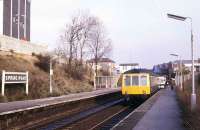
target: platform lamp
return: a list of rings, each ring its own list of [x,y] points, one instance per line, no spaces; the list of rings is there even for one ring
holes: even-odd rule
[[[184,20],[188,19],[190,20],[191,28],[191,33],[190,31],[191,35],[191,53],[192,67],[192,87],[191,102],[191,108],[192,110],[195,109],[196,105],[196,96],[195,87],[195,83],[194,68],[194,52],[193,37],[193,31],[192,22],[192,18],[190,17],[185,17],[172,14],[167,14],[168,18],[177,19],[175,20],[186,21]]]

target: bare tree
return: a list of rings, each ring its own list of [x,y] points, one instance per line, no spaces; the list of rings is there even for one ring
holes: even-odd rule
[[[108,54],[112,51],[112,47],[111,40],[107,38],[103,24],[100,22],[98,18],[93,17],[93,22],[95,23],[91,31],[89,36],[90,41],[88,45],[89,47],[90,52],[94,60],[95,64],[95,71],[96,75],[98,74],[97,70],[97,66],[100,59]]]
[[[71,70],[72,64],[72,62],[74,58],[77,59],[78,55],[77,57],[77,53],[78,47],[77,46],[79,34],[81,31],[83,27],[82,26],[80,23],[80,16],[78,15],[76,15],[72,17],[71,23],[66,25],[66,28],[64,32],[64,35],[61,35],[61,41],[64,45],[64,46],[63,50],[64,48],[65,53],[64,53],[66,57],[68,60],[68,68],[69,66],[68,70]]]
[[[98,63],[100,58],[101,58],[107,54],[112,50],[111,41],[106,36],[105,30],[103,25],[98,18],[91,15],[87,12],[79,12],[71,18],[71,23],[67,24],[67,25],[64,31],[63,35],[61,35],[61,39],[60,40],[63,45],[64,46],[60,48],[62,48],[64,52],[61,54],[64,54],[68,61],[68,68],[66,68],[70,71],[73,70],[72,68],[74,62],[75,69],[77,69],[77,66],[81,66],[83,61],[83,58],[88,54],[92,55],[95,61],[95,63],[96,67]],[[95,71],[97,75],[97,67]]]
[[[94,27],[96,26],[96,22],[94,17],[89,15],[90,14],[84,13],[86,14],[83,14],[81,19],[79,20],[81,20],[82,30],[78,35],[79,36],[78,38],[79,42],[78,46],[79,44],[79,51],[80,61],[82,65],[83,58],[86,53],[88,50],[87,45],[88,45],[90,41],[90,36],[89,38],[90,33],[93,28]]]

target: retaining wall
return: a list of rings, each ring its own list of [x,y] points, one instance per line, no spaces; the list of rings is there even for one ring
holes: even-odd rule
[[[20,40],[13,38],[3,35],[0,35],[0,51],[11,51],[22,54],[32,55],[33,53],[38,54],[45,54],[47,52],[48,48],[48,46],[46,45],[41,45],[43,44],[40,45],[31,43],[31,42]]]

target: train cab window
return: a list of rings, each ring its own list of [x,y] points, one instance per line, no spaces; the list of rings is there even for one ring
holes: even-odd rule
[[[132,86],[138,86],[139,84],[139,77],[137,76],[132,76]]]
[[[125,85],[127,86],[131,86],[131,77],[130,76],[126,76],[125,79]]]
[[[140,86],[146,86],[147,84],[147,76],[141,76],[140,79]]]

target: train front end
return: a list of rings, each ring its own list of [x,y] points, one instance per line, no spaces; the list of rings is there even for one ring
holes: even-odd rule
[[[150,75],[147,73],[126,73],[128,74],[123,74],[122,83],[122,95],[126,96],[130,95],[128,96],[146,95],[150,95],[151,94],[150,79]]]

